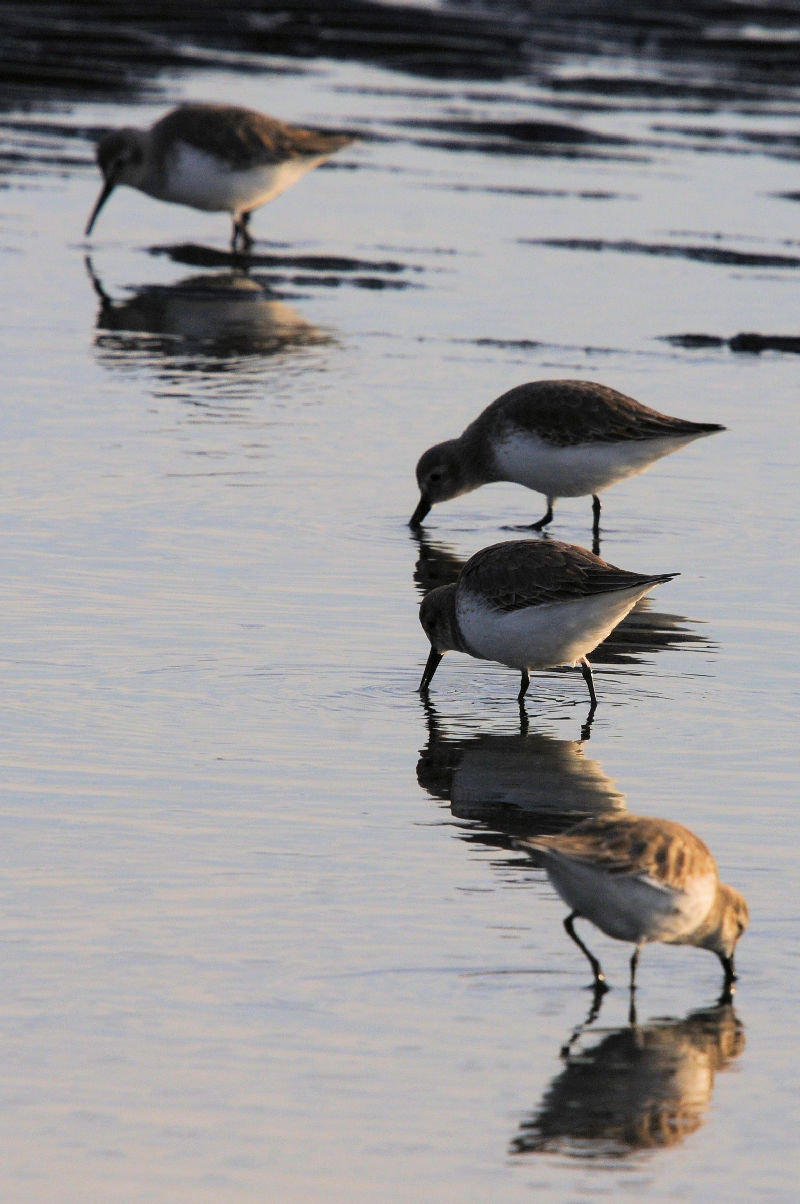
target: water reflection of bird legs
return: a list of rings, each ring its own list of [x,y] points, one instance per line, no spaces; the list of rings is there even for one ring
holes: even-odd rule
[[[505,528],[512,530],[530,530],[542,533],[544,538],[548,538],[550,533],[544,530],[553,521],[553,499],[548,496],[546,513],[536,522],[523,526]],[[592,551],[595,555],[599,555],[600,543],[600,528],[599,524],[601,509],[601,503],[598,495],[592,494],[592,512],[593,516],[592,533]]]
[[[593,722],[597,706],[597,701],[595,697],[591,703],[585,722],[581,725],[579,741],[585,741],[590,739],[592,722]],[[524,736],[528,734],[529,728],[529,717],[525,705],[524,698],[518,698],[520,719],[520,734]]]
[[[604,983],[593,985],[593,995],[591,1005],[585,1019],[576,1025],[570,1036],[560,1049],[560,1057],[565,1060],[569,1058],[573,1046],[598,1018],[604,998],[610,989]],[[732,985],[726,983],[714,1006],[719,1009],[731,1005],[734,992]],[[632,987],[630,993],[628,1016],[628,1023],[633,1030],[637,1027],[638,1019],[635,1003],[634,988]]]
[[[601,987],[595,986],[591,1005],[585,1019],[577,1025],[568,1039],[561,1048],[560,1055],[563,1059],[568,1058],[573,1045],[594,1022],[598,1018],[604,996],[609,989],[604,983]]]

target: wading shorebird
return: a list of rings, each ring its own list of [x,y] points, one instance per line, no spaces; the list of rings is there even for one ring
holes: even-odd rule
[[[494,544],[478,552],[463,567],[456,582],[433,589],[421,602],[419,618],[432,647],[418,690],[425,693],[446,650],[456,650],[478,658],[498,662],[521,671],[520,705],[529,686],[530,671],[579,664],[589,690],[592,715],[597,704],[591,668],[586,656],[603,640],[645,594],[678,574],[643,575],[617,568],[582,547],[545,539],[527,539]]]
[[[630,986],[633,991],[640,949],[647,942],[690,945],[713,951],[722,963],[727,991],[735,980],[734,950],[750,919],[746,900],[737,890],[720,882],[716,862],[705,843],[688,829],[671,820],[625,815],[592,817],[557,835],[527,838],[514,842],[546,870],[552,885],[570,910],[563,926],[590,962],[596,991],[608,988],[599,962],[576,933],[573,926],[575,919],[586,918],[608,936],[636,945],[630,963]]]
[[[105,202],[118,184],[125,184],[158,199],[203,210],[230,212],[233,222],[231,250],[249,250],[253,241],[248,229],[250,212],[279,195],[307,173],[354,140],[352,135],[293,126],[252,110],[228,105],[185,104],[169,112],[148,129],[126,128],[109,132],[98,142],[97,159],[105,181],[84,232],[88,237]]]
[[[694,422],[665,415],[603,384],[576,380],[545,380],[519,385],[496,399],[458,437],[433,446],[422,455],[415,470],[421,497],[408,525],[418,527],[435,503],[444,502],[491,482],[504,481],[520,484],[547,496],[547,513],[530,527],[539,531],[551,522],[556,498],[591,495],[593,499],[593,533],[598,536],[601,492],[616,483],[646,470],[651,464],[697,438],[726,429],[719,424]]]

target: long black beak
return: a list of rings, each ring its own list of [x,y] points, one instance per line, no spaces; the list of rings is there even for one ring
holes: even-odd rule
[[[725,986],[728,987],[737,980],[737,976],[735,972],[733,954],[729,957],[719,954],[718,956],[723,968],[725,977]]]
[[[444,653],[432,647],[418,688],[418,692],[422,693],[426,692],[443,657]]]
[[[431,508],[431,504],[425,496],[421,495],[419,502],[409,522],[409,526],[413,528],[420,526],[422,522],[429,512]]]
[[[116,178],[112,175],[105,181],[88,221],[85,231],[85,237],[89,236],[101,210],[114,188],[116,183]]]

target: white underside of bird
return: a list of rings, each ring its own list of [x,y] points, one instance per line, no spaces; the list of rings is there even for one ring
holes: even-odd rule
[[[458,592],[456,598],[456,613],[460,633],[470,655],[518,669],[539,670],[561,665],[574,665],[604,640],[641,597],[651,590],[655,582],[624,589],[589,595],[575,599],[534,605],[507,612],[490,607],[478,596],[465,589]]]
[[[550,847],[546,852],[547,871],[555,888],[567,905],[612,938],[635,943],[655,941],[680,944],[703,923],[716,897],[717,875],[711,871],[701,879],[693,878],[691,892],[675,889],[644,875],[614,874],[572,857],[566,857]]]
[[[700,436],[695,434],[609,442],[594,441],[562,446],[551,443],[532,431],[509,426],[503,435],[492,443],[492,454],[498,478],[520,484],[552,498],[581,496],[604,492],[608,487],[644,471],[656,461],[680,449]]]
[[[299,156],[280,163],[267,163],[237,170],[224,160],[179,140],[175,145],[175,153],[167,162],[163,179],[155,177],[143,180],[139,187],[150,195],[164,201],[188,205],[201,210],[240,213],[263,205],[290,187],[304,175],[325,161],[329,156]]]

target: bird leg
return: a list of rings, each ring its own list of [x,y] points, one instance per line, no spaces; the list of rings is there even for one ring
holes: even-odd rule
[[[633,996],[635,989],[635,977],[640,951],[640,946],[638,943],[635,947],[634,952],[630,960],[630,988],[631,996]]]
[[[522,703],[530,684],[530,677],[527,668],[523,668],[521,672],[521,685],[517,700],[521,705]]]
[[[253,239],[249,232],[248,227],[251,214],[250,211],[246,211],[233,218],[233,231],[231,245],[231,249],[234,253],[240,250],[245,251],[249,251],[253,244]]]
[[[553,518],[552,498],[548,497],[547,500],[547,508],[546,512],[542,518],[529,526],[531,530],[541,530],[551,522]]]
[[[589,950],[574,930],[574,920],[579,917],[580,912],[574,911],[564,920],[564,927],[570,937],[579,947],[590,963],[593,972],[595,990],[603,994],[608,988],[600,963]]]
[[[599,539],[599,522],[601,509],[601,505],[599,497],[593,493],[592,499],[593,525],[592,532],[595,539]]]
[[[589,691],[591,704],[589,715],[586,722],[591,724],[597,704],[597,699],[593,682],[593,676],[591,666],[587,659],[584,656],[580,661],[581,671]]]

